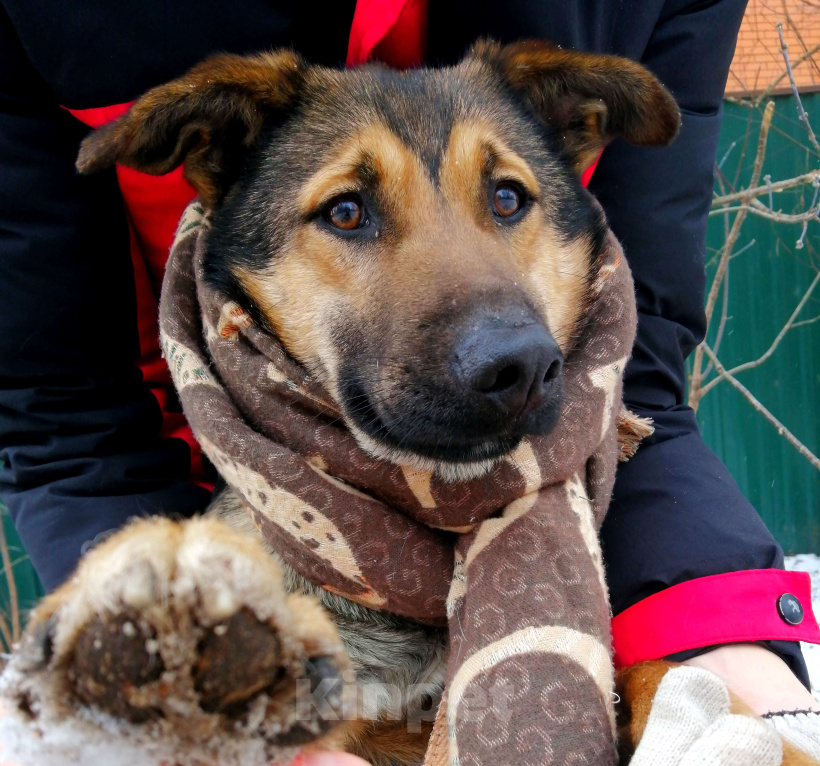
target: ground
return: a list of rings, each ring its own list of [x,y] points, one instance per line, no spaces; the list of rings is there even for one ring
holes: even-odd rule
[[[810,574],[812,581],[812,598],[813,608],[816,616],[820,616],[820,556],[809,554],[800,554],[786,558],[786,569],[804,571]],[[815,645],[803,643],[802,648],[808,667],[809,673],[812,683],[812,691],[816,699],[820,700],[820,645]]]

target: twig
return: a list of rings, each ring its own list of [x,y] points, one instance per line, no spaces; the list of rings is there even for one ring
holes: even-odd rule
[[[808,226],[809,219],[806,219],[803,223],[801,234],[795,245],[796,249],[803,249]],[[809,206],[810,210],[814,209],[818,198],[818,191],[820,191],[820,182],[816,181],[813,183],[814,188],[814,192],[812,201]]]
[[[717,169],[722,169],[724,163],[736,146],[737,144],[737,139],[730,144],[730,145],[723,157],[717,164]]]
[[[18,595],[5,532],[2,515],[0,517],[0,558],[2,562],[7,584],[9,594],[12,631],[12,637],[14,642],[18,641],[21,633],[20,628],[20,617],[18,599]]]
[[[777,430],[779,435],[783,436],[802,455],[817,469],[820,470],[820,459],[816,456],[790,432],[748,389],[726,370],[708,346],[703,342],[701,346],[705,354],[712,362],[720,378],[724,379],[744,396],[754,409],[761,413]]]
[[[715,305],[734,245],[739,235],[741,227],[748,212],[748,206],[744,206],[736,215],[729,233],[724,244],[719,262],[707,296],[705,311],[706,322],[707,328],[711,320]],[[769,131],[775,108],[774,102],[770,100],[765,107],[761,123],[757,149],[749,186],[753,188],[757,186],[762,168]],[[702,342],[695,351],[690,379],[689,404],[696,411],[701,395],[703,360]]]
[[[721,313],[721,318],[714,344],[713,350],[717,355],[728,320],[729,288],[729,278],[730,270],[728,265],[723,285],[723,295]],[[730,262],[752,247],[756,244],[756,240],[752,239],[739,250],[731,255]],[[705,380],[713,369],[710,361],[701,375],[701,380]]]
[[[820,282],[820,270],[818,272],[798,303],[788,320],[778,333],[769,347],[758,359],[740,364],[728,370],[726,374],[734,376],[746,370],[760,366],[771,357],[787,333],[795,327],[795,320],[807,303],[816,287]],[[712,388],[720,382],[719,377],[702,386],[701,397],[705,396]],[[715,350],[710,349],[714,355]]]
[[[803,213],[795,214],[788,214],[770,210],[757,200],[753,200],[748,204],[730,208],[726,210],[716,210],[710,211],[709,216],[715,215],[725,212],[737,212],[746,211],[760,217],[780,223],[802,223],[810,221],[818,217],[820,213],[820,208],[813,208]]]
[[[729,257],[739,234],[741,226],[745,218],[746,211],[741,210],[735,218],[727,240],[724,245],[722,256],[710,289],[706,304],[706,313],[707,323],[711,318],[719,289],[728,263]],[[775,107],[774,102],[770,100],[765,108],[761,124],[758,142],[758,146],[751,177],[750,186],[753,187],[757,186],[765,154],[767,140]]]
[[[797,103],[798,114],[806,129],[809,140],[818,155],[820,155],[820,146],[814,133],[802,103],[794,77],[791,64],[788,55],[788,46],[785,41],[783,33],[783,24],[778,21],[777,28],[781,44],[781,48],[793,94]]]
[[[11,651],[15,642],[12,636],[12,633],[8,622],[5,616],[0,616],[0,636],[6,648]]]
[[[783,79],[788,77],[788,69],[785,69],[755,100],[756,105],[761,103],[773,93],[777,86]],[[796,69],[801,64],[811,57],[820,50],[820,43],[805,52],[791,64],[792,69]]]
[[[714,353],[718,354],[728,320],[729,289],[730,281],[730,265],[727,265],[726,273],[723,282],[723,291],[720,321],[714,343]],[[710,360],[700,377],[705,380],[714,368]],[[701,398],[706,394],[705,387],[701,392]],[[745,250],[748,245],[742,249]]]
[[[746,126],[739,158],[735,170],[735,176],[731,186],[734,191],[739,188],[739,182],[742,169],[745,161],[752,132],[753,120],[754,115],[751,109],[747,113]]]
[[[807,319],[799,322],[795,322],[792,326],[794,328],[813,324],[820,321],[820,315]]]
[[[815,182],[820,180],[820,171],[812,171],[810,172],[793,178],[764,185],[717,197],[712,200],[712,208],[718,208],[719,206],[739,201],[746,201],[767,194],[776,193],[786,189]],[[770,207],[772,207],[772,203],[770,198]],[[723,212],[723,210],[719,210],[715,212]]]
[[[735,252],[730,255],[730,261],[735,259],[751,248],[756,244],[756,240],[752,239],[745,245]]]
[[[788,11],[788,7],[785,0],[783,0],[783,7],[788,25],[797,38],[798,41],[801,45],[805,54],[809,49],[805,42],[797,24],[794,21]],[[820,74],[820,66],[811,58],[811,64],[818,74]],[[803,0],[804,3],[808,4],[807,0]]]

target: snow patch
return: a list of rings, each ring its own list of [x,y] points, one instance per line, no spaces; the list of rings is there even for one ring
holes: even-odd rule
[[[811,580],[811,593],[813,609],[815,616],[820,615],[820,556],[812,554],[798,554],[798,555],[786,557],[785,568],[790,571],[801,571],[809,573]],[[807,666],[812,687],[812,695],[820,702],[820,645],[800,643]]]

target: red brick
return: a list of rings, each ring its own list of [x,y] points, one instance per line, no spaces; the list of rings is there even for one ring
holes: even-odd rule
[[[743,20],[725,94],[737,97],[755,95],[766,89],[786,71],[776,27],[778,22],[782,22],[789,56],[793,64],[807,51],[820,44],[820,3],[812,0],[750,0]],[[794,67],[795,80],[801,91],[820,90],[820,50],[813,57]],[[789,92],[790,87],[788,79],[784,76],[776,86],[775,93]]]

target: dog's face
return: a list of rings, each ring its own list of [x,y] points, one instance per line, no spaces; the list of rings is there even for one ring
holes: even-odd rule
[[[578,175],[616,135],[646,146],[668,143],[678,130],[679,114],[672,98],[643,68],[621,59],[561,51],[543,43],[522,43],[503,48],[489,43],[479,44],[457,68],[399,73],[373,65],[346,72],[308,66],[289,51],[252,58],[221,57],[205,62],[182,79],[148,93],[123,119],[89,137],[77,165],[87,172],[115,161],[149,172],[164,173],[185,161],[187,176],[214,214],[206,265],[208,277],[248,308],[332,393],[362,445],[376,456],[428,466],[450,466],[451,475],[472,475],[515,447],[522,436],[549,432],[561,412],[563,363],[582,322],[606,228],[601,211],[579,184]]]

